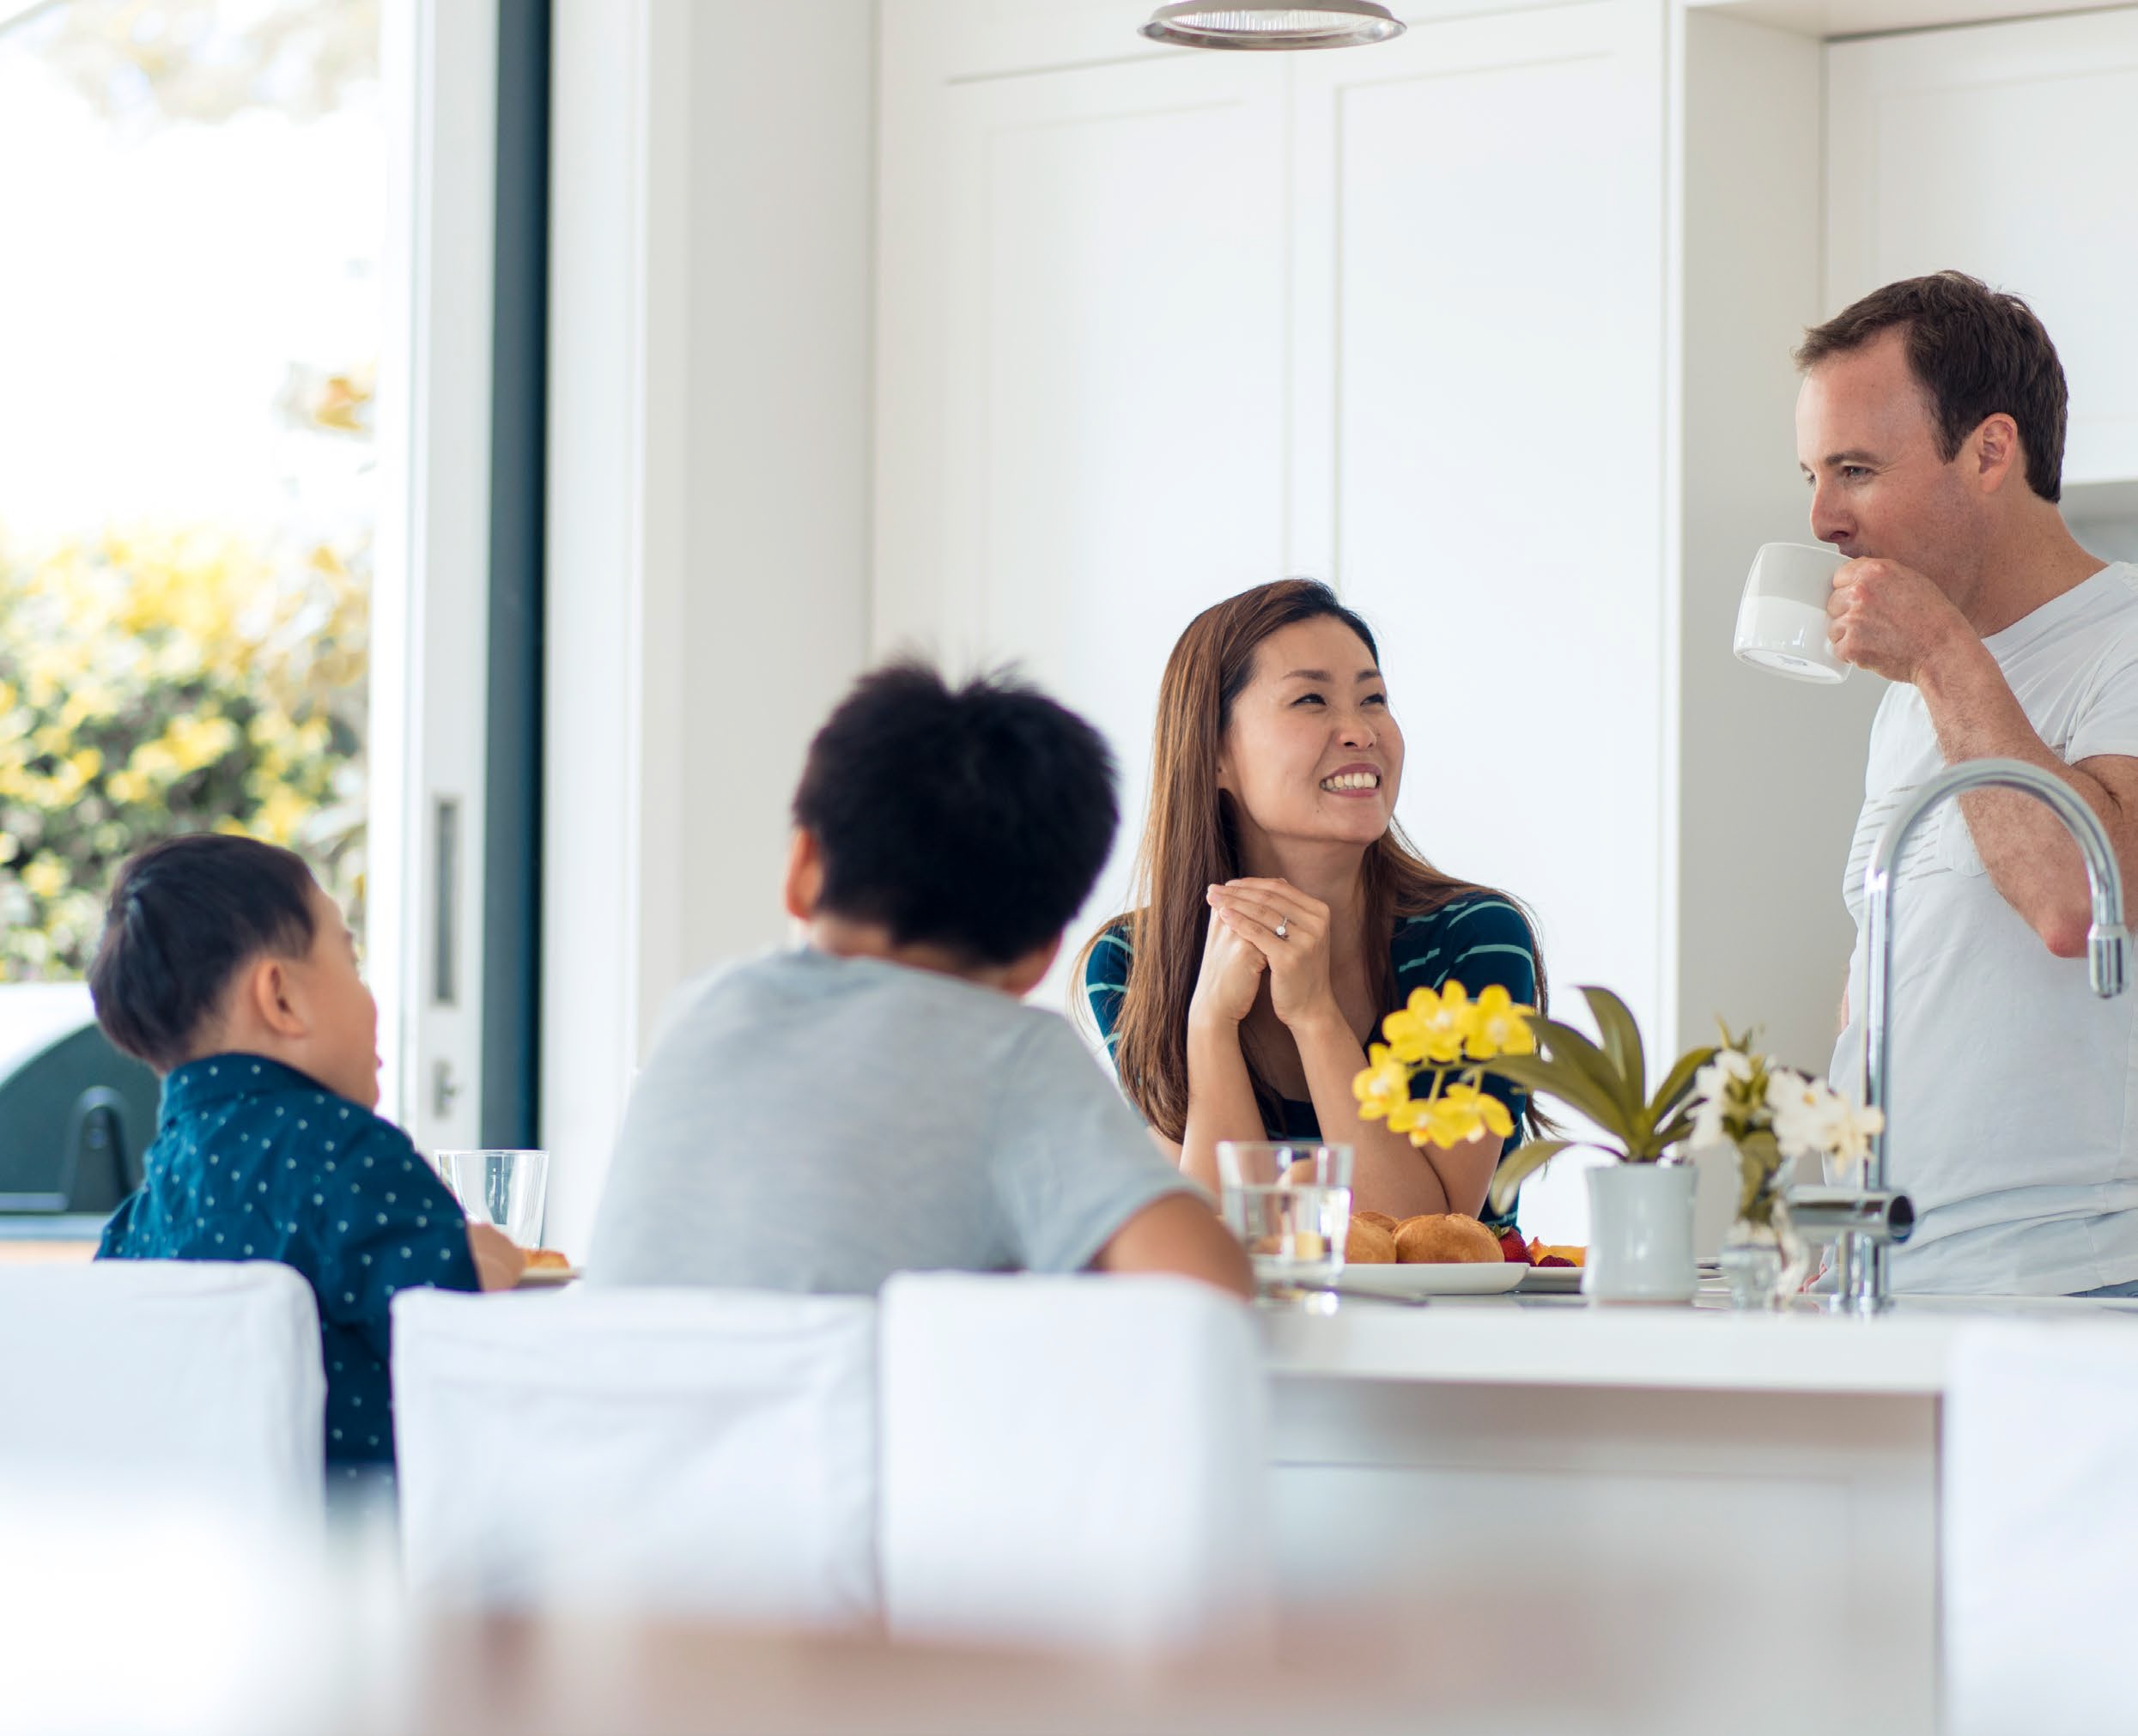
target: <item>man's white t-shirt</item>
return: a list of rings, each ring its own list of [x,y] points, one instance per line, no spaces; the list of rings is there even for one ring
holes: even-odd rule
[[[1995,888],[1955,798],[1920,821],[1896,871],[1887,1108],[1888,1183],[1909,1193],[1919,1214],[1914,1237],[1890,1255],[1898,1290],[2066,1295],[2138,1278],[2138,992],[2102,1001],[2090,991],[2086,959],[2057,959]],[[2138,565],[2115,563],[1985,641],[2036,731],[2068,764],[2102,756],[2138,756]],[[1837,1043],[1830,1074],[1837,1088],[1861,1096],[1867,948],[1863,871],[1886,822],[1916,787],[1945,767],[1925,704],[1915,687],[1897,683],[1886,693],[1872,728],[1865,797],[1849,860],[1843,894],[1858,929],[1849,974],[1849,1023]]]

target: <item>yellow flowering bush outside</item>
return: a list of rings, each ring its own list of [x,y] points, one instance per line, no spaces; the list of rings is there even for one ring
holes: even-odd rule
[[[218,529],[109,532],[27,557],[0,543],[0,981],[73,979],[85,973],[97,941],[104,896],[118,865],[134,847],[173,833],[212,829],[242,832],[301,850],[327,877],[329,891],[352,905],[361,894],[368,549],[315,546],[292,556]]]

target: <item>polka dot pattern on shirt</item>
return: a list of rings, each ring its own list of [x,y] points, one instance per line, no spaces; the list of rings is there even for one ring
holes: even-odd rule
[[[392,1462],[389,1389],[390,1305],[396,1292],[418,1282],[469,1290],[479,1288],[461,1212],[437,1176],[393,1126],[319,1091],[316,1083],[276,1063],[251,1059],[234,1069],[228,1056],[175,1069],[166,1083],[164,1113],[143,1162],[144,1185],[115,1211],[99,1253],[104,1257],[278,1260],[303,1273],[319,1300],[327,1392],[325,1440],[331,1465]]]

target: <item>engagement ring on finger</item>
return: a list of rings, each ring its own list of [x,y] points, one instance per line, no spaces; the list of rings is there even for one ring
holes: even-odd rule
[[[1288,938],[1288,921],[1281,917],[1273,932],[1276,938],[1281,940]]]

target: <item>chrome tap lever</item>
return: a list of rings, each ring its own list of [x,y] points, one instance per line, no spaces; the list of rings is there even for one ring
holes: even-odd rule
[[[2110,999],[2127,987],[2127,944],[2121,871],[2107,832],[2089,805],[2060,778],[2015,759],[1985,759],[1962,762],[1923,782],[1901,807],[1878,840],[1864,876],[1868,934],[1863,1088],[1866,1107],[1887,1111],[1890,1092],[1890,994],[1895,870],[1913,829],[1927,813],[1947,799],[1973,790],[1999,786],[2026,794],[2045,804],[2072,835],[2080,852],[2087,879],[2092,914],[2088,941],[2089,978],[2095,994]],[[1889,1303],[1884,1249],[1905,1235],[1880,1235],[1870,1228],[1848,1228],[1835,1235],[1840,1257],[1837,1303],[1868,1314]],[[1905,1199],[1887,1192],[1886,1131],[1873,1135],[1863,1180],[1863,1199]]]
[[[1789,1190],[1786,1199],[1792,1225],[1805,1239],[1814,1243],[1832,1243],[1844,1237],[1862,1237],[1886,1245],[1905,1242],[1912,1233],[1916,1214],[1907,1194],[1894,1191],[1870,1192],[1823,1187],[1799,1187]]]

